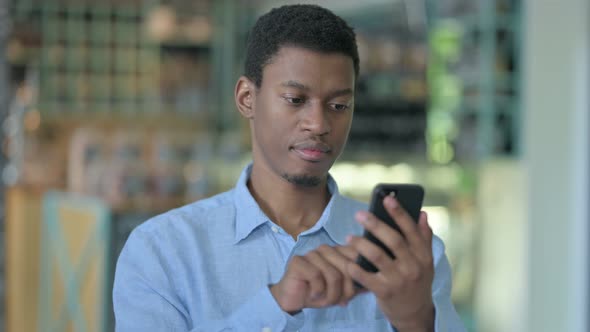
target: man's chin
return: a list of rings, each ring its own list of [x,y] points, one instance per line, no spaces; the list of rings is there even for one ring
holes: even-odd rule
[[[315,187],[321,184],[322,182],[322,178],[318,176],[306,174],[288,174],[286,173],[281,176],[290,183],[291,183],[298,186],[309,187]]]

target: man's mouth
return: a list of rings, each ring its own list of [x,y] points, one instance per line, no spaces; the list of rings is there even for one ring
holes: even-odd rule
[[[304,142],[296,144],[291,149],[296,153],[303,159],[307,161],[316,162],[320,161],[327,155],[331,152],[331,148],[327,145],[323,143],[313,142]]]

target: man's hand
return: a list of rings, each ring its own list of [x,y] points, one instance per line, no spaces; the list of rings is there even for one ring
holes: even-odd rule
[[[357,221],[388,247],[395,254],[395,259],[390,258],[385,251],[363,237],[350,236],[348,240],[349,244],[377,267],[379,272],[371,273],[364,270],[355,263],[348,263],[348,271],[352,278],[364,286],[377,297],[379,306],[390,322],[399,331],[433,331],[435,315],[431,292],[434,271],[432,251],[432,231],[428,225],[426,213],[422,212],[417,225],[394,198],[388,196],[384,200],[384,207],[397,223],[403,234],[401,234],[370,213],[363,211],[359,211],[356,216]]]
[[[354,262],[358,253],[349,247],[323,245],[303,256],[293,256],[281,281],[270,287],[271,293],[283,311],[293,314],[298,312],[304,308],[319,308],[338,304],[346,305],[350,299],[360,292],[354,286],[350,275],[346,272],[348,264]]]

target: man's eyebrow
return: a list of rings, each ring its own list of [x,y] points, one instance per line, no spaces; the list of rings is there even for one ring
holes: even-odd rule
[[[336,98],[337,97],[344,96],[353,95],[353,90],[350,88],[345,88],[347,89],[337,90],[333,92],[332,92],[328,95],[328,99]]]
[[[311,90],[310,89],[309,87],[303,84],[296,81],[290,80],[282,83],[281,82],[281,86],[287,87],[291,87],[307,91]]]
[[[286,87],[290,87],[299,89],[305,91],[311,91],[310,87],[307,86],[299,82],[291,80],[281,83],[281,86]],[[353,90],[351,88],[347,88],[345,89],[337,90],[332,92],[328,95],[328,99],[332,99],[333,98],[342,96],[351,95],[353,94]]]

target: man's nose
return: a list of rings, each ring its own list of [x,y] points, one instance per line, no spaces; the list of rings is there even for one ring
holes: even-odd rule
[[[315,135],[320,136],[324,135],[330,132],[331,128],[330,121],[328,114],[329,111],[326,106],[319,103],[314,103],[302,111],[302,118],[300,121],[303,129],[311,132]]]

